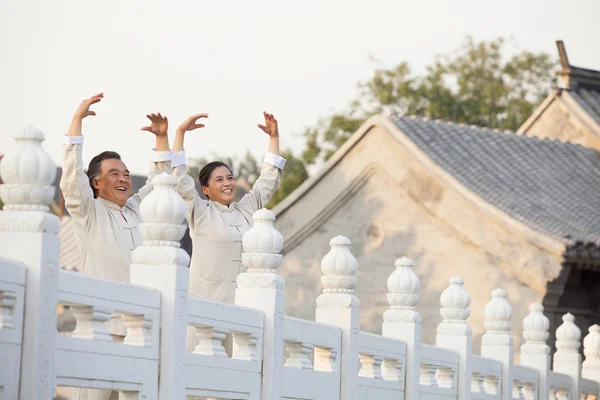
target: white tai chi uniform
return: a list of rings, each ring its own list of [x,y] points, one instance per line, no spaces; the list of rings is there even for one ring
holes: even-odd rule
[[[114,203],[101,198],[95,198],[83,165],[82,154],[83,136],[63,136],[63,172],[60,183],[67,210],[71,216],[75,238],[82,263],[82,273],[101,278],[129,282],[132,251],[143,242],[138,227],[141,220],[139,206],[144,197],[153,190],[151,179],[156,175],[170,168],[170,160],[172,160],[172,152],[154,152],[154,160],[150,164],[148,181],[136,194],[129,198],[125,206],[121,207]],[[102,400],[111,398],[111,390],[85,389],[74,389],[74,400]],[[126,329],[119,314],[114,314],[107,324],[109,330],[115,339],[120,340],[126,335]],[[114,392],[112,398],[116,398]]]
[[[202,199],[195,188],[194,179],[188,175],[184,151],[174,155],[173,172],[178,178],[177,191],[187,203],[187,216],[193,248],[190,266],[189,295],[215,301],[233,304],[236,286],[237,275],[245,270],[241,262],[242,244],[242,235],[253,226],[252,214],[266,205],[280,185],[286,160],[278,155],[267,153],[260,175],[250,191],[242,199],[227,206],[217,202]]]

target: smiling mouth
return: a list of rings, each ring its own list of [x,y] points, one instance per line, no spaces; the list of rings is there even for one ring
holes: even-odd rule
[[[228,190],[224,190],[223,193],[230,194],[232,193],[232,190],[230,189],[226,189]]]
[[[119,191],[126,192],[127,190],[127,188],[125,187],[117,187],[116,190]]]

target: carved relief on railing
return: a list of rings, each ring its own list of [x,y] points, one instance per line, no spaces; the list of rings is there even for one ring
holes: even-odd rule
[[[13,329],[15,328],[15,307],[17,298],[15,292],[6,290],[7,291],[0,291],[0,330]]]
[[[526,400],[532,400],[537,399],[537,385],[533,382],[524,382],[520,380],[515,379],[513,382],[513,399]]]
[[[227,357],[223,343],[223,342],[227,336],[228,330],[223,328],[208,326],[194,326],[194,333],[197,343],[193,351],[194,354],[200,354],[215,357]]]
[[[127,328],[127,333],[124,340],[124,344],[145,347],[152,347],[152,327],[153,321],[150,315],[142,315],[127,313],[123,313],[122,317],[125,325]]]
[[[284,362],[284,367],[319,371],[333,373],[337,373],[339,363],[340,333],[338,329],[334,327],[290,317],[285,317],[284,324],[284,343],[287,354],[287,357]]]
[[[289,341],[285,341],[285,347],[289,355],[285,362],[284,366],[288,367],[304,369],[313,369],[312,361],[310,360],[310,356],[314,350],[314,345],[308,343]]]
[[[457,390],[458,366],[458,360],[457,353],[451,350],[428,345],[422,345],[420,356],[420,377],[419,382],[421,389],[421,393],[434,394],[441,394],[447,396],[455,395]]]
[[[500,395],[501,390],[500,386],[502,374],[502,365],[500,361],[478,356],[473,356],[471,379],[471,392],[492,395]]]
[[[361,332],[360,331],[359,336],[358,360],[359,364],[358,377],[382,381],[377,383],[373,382],[370,384],[382,387],[387,387],[384,385],[391,385],[396,388],[404,388],[404,382],[406,362],[406,345],[402,340]]]
[[[338,355],[339,349],[335,348],[331,348],[318,346],[315,346],[314,359],[314,364],[313,369],[317,371],[327,372],[332,373],[338,373],[338,368],[336,362],[338,359]]]
[[[548,388],[549,399],[558,400],[565,400],[569,399],[572,388],[572,379],[568,375],[551,371],[548,376]]]
[[[104,341],[111,342],[112,340],[110,333],[104,324],[111,318],[111,311],[105,308],[86,305],[71,304],[71,308],[77,322],[76,328],[71,337],[99,341]]]
[[[237,331],[232,331],[233,343],[232,358],[235,359],[243,360],[252,362],[257,361],[257,352],[258,334],[254,333]]]
[[[63,306],[68,306],[75,324],[74,328],[58,333],[63,336],[102,342],[116,342],[131,346],[148,347],[158,346],[160,294],[153,290],[120,282],[109,281],[77,273],[66,271],[60,271],[59,280],[58,303]]]

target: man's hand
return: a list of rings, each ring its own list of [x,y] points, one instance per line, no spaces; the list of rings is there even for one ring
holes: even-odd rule
[[[158,114],[150,114],[145,116],[153,123],[149,126],[145,126],[140,129],[142,130],[148,131],[159,137],[166,137],[168,134],[168,120],[166,116],[162,116],[159,112]]]
[[[278,125],[277,121],[273,115],[266,112],[263,112],[265,120],[265,125],[259,124],[257,126],[272,138],[277,138],[279,135],[278,129]]]
[[[186,132],[205,127],[205,125],[203,124],[199,124],[197,123],[198,119],[203,118],[208,118],[208,114],[204,113],[200,114],[197,114],[193,115],[188,118],[177,128],[177,132],[180,133]]]
[[[81,120],[89,116],[94,116],[97,114],[93,111],[89,110],[90,106],[101,101],[104,97],[103,93],[100,93],[82,101],[75,113],[74,119]]]

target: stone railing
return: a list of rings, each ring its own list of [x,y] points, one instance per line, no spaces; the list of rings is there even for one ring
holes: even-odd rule
[[[584,362],[579,352],[583,336],[568,313],[556,333],[556,351],[550,364],[549,323],[540,304],[534,304],[523,322],[525,342],[520,350],[521,365],[514,364],[515,351],[511,334],[513,309],[502,289],[494,290],[485,309],[485,327],[480,356],[474,355],[469,320],[471,298],[461,277],[453,277],[440,296],[440,318],[435,345],[421,343],[421,317],[417,311],[421,286],[410,259],[403,257],[390,266],[387,299],[389,306],[382,319],[382,336],[360,331],[360,302],[354,291],[358,264],[351,252],[351,241],[341,235],[333,238],[321,264],[323,292],[316,300],[316,322],[284,316],[285,280],[278,274],[283,239],[273,226],[274,216],[269,210],[256,211],[254,227],[244,235],[242,260],[248,271],[239,275],[234,305],[225,305],[188,296],[188,256],[177,244],[184,233],[185,204],[175,191],[176,178],[166,174],[154,178],[154,190],[141,204],[143,245],[134,251],[129,283],[108,281],[58,269],[58,220],[47,211],[52,195],[53,162],[41,148],[42,132],[29,127],[17,136],[18,150],[3,159],[0,168],[5,183],[0,189],[6,209],[0,212],[0,384],[0,399],[52,399],[62,387],[80,387],[118,391],[120,399],[227,399],[278,400],[283,398],[326,399],[596,399],[600,396],[600,327],[593,325],[583,340]],[[77,323],[69,335],[58,335],[56,327],[58,305],[68,306]],[[114,333],[115,324],[122,327],[123,333]]]

